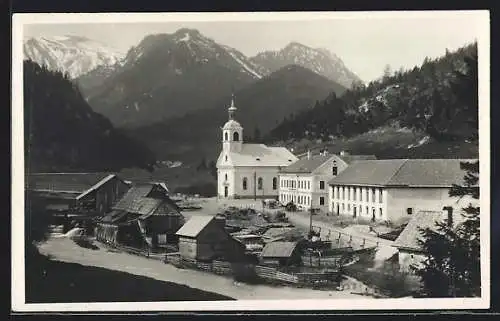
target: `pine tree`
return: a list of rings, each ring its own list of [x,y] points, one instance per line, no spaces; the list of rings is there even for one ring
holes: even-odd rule
[[[413,267],[417,275],[421,277],[422,283],[422,295],[432,297],[470,297],[479,296],[481,288],[480,279],[480,258],[479,207],[471,204],[463,210],[464,221],[457,226],[453,226],[446,218],[443,222],[436,223],[436,228],[427,228],[421,230],[423,237],[419,242],[427,256],[421,267]],[[454,185],[450,190],[449,195],[459,197],[469,196],[474,199],[479,199],[479,187],[478,183],[479,167],[479,161],[472,163],[462,163],[461,168],[467,172],[464,178],[464,185]]]

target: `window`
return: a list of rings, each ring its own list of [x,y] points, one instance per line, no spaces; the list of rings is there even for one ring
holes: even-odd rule
[[[356,201],[357,199],[357,188],[353,188],[353,200]]]
[[[349,186],[347,189],[347,199],[350,200],[351,194],[350,196],[351,192],[351,188]]]
[[[365,190],[366,195],[365,200],[366,198],[366,202],[369,202],[369,190],[367,187]]]
[[[379,189],[379,203],[382,203],[383,197],[383,193],[382,189]]]
[[[369,212],[369,208],[370,207],[366,206],[366,213],[368,216]]]
[[[345,209],[345,205],[343,202],[342,206],[342,210],[344,213]]]
[[[248,178],[244,177],[242,183],[243,190],[247,190],[247,179]]]
[[[226,173],[225,175],[225,181],[229,180],[228,179],[228,175]]]
[[[273,186],[273,190],[276,190],[277,188],[277,179],[275,176],[273,179],[273,184],[272,182]]]
[[[344,201],[345,197],[345,189],[346,188],[342,187],[342,198]]]
[[[233,135],[233,141],[239,141],[239,133],[238,132],[234,132]]]
[[[324,181],[320,181],[320,188],[322,191],[325,187],[325,182]]]
[[[379,216],[382,217],[383,215],[383,211],[381,207],[379,210]]]
[[[324,205],[324,197],[320,197],[319,203],[321,204],[319,205]]]
[[[350,212],[350,204],[348,204],[347,207],[347,211]]]
[[[372,201],[374,204],[376,195],[375,193],[375,189],[373,188],[372,188]]]
[[[261,190],[263,189],[263,180],[260,176],[258,179],[258,189]]]
[[[337,176],[338,170],[336,165],[335,164],[332,168],[332,174],[333,176]]]
[[[224,134],[224,140],[227,141],[228,141],[228,134],[226,131]]]
[[[413,213],[413,209],[411,208],[407,208],[407,213],[408,215],[412,215]]]
[[[229,156],[225,155],[225,161],[228,161],[228,157]]]
[[[309,191],[310,187],[310,181],[307,181],[307,188]]]

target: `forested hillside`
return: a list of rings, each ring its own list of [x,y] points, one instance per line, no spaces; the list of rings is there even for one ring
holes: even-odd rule
[[[427,142],[438,143],[442,145],[460,143],[477,144],[478,122],[478,103],[477,44],[473,43],[436,59],[426,59],[421,66],[408,70],[400,70],[394,73],[387,71],[382,78],[367,85],[360,85],[339,96],[332,94],[324,100],[316,102],[314,108],[302,111],[285,120],[269,133],[266,138],[267,142],[309,140],[319,143],[342,141],[383,127],[400,128],[423,134]]]
[[[119,130],[114,128],[108,119],[101,115],[93,112],[76,87],[66,76],[59,72],[49,71],[46,67],[42,67],[31,61],[24,61],[24,109],[25,151],[26,167],[33,171],[68,171],[119,170],[125,167],[138,167],[150,169],[156,159],[149,149],[131,139]]]

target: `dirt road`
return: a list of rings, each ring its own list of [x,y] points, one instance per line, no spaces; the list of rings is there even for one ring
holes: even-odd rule
[[[235,282],[230,278],[194,270],[180,269],[162,262],[128,254],[108,251],[103,248],[92,250],[79,247],[72,241],[66,238],[50,239],[39,247],[42,254],[49,255],[56,260],[98,267],[150,277],[158,280],[167,281],[225,295],[240,300],[263,299],[303,299],[364,298],[361,296],[352,294],[348,291],[326,291],[294,288],[283,286],[249,285]]]

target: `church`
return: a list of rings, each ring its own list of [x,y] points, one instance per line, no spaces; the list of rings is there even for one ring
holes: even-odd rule
[[[279,192],[279,173],[281,169],[298,160],[296,156],[287,149],[283,147],[269,147],[263,144],[251,144],[243,142],[243,127],[236,121],[235,116],[237,109],[234,103],[234,95],[231,101],[231,105],[228,110],[229,118],[222,128],[222,150],[217,161],[217,186],[219,198],[249,198],[258,199],[273,198],[277,199]]]

